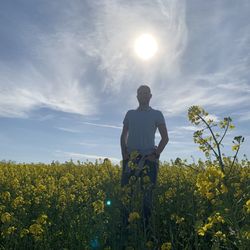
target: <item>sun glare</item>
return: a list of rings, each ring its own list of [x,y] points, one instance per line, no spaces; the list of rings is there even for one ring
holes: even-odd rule
[[[136,53],[141,59],[146,60],[147,60],[153,57],[156,53],[158,49],[157,43],[153,36],[148,34],[143,34],[136,39],[134,45],[134,49]]]

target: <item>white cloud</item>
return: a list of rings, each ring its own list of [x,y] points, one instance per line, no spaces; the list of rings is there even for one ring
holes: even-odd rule
[[[179,137],[184,137],[188,134],[193,134],[190,132],[193,132],[199,129],[198,128],[198,127],[193,126],[189,125],[191,126],[177,126],[172,130],[168,131],[169,134],[174,136],[174,137],[178,136]]]
[[[238,105],[247,106],[249,105],[250,94],[248,90],[244,88],[237,87],[237,82],[234,87],[239,89],[236,91],[232,91],[232,89],[218,89],[218,86],[216,85],[217,79],[216,77],[208,77],[204,83],[197,76],[184,80],[179,84],[180,79],[176,79],[169,83],[166,88],[158,89],[153,90],[153,94],[155,90],[155,93],[157,106],[162,108],[163,113],[167,116],[175,116],[187,111],[189,107],[193,105],[197,105],[202,106],[205,110],[209,107],[223,108],[233,108]],[[182,83],[185,81],[187,83]]]
[[[97,160],[95,159],[100,159],[104,160],[106,158],[111,159],[109,160],[116,162],[114,163],[118,163],[122,160],[114,157],[110,157],[106,155],[106,156],[101,155],[85,154],[73,152],[69,152],[58,150],[55,151],[55,156],[60,156],[69,157],[73,159],[73,160],[84,159],[92,159]]]
[[[69,128],[59,127],[54,127],[57,129],[68,132],[73,133],[80,133],[81,131]]]
[[[250,120],[250,111],[246,111],[244,112],[239,112],[235,114],[238,116],[239,116],[239,119],[238,117],[239,121],[246,121]]]
[[[198,129],[194,126],[183,126],[176,128],[179,129],[181,131],[185,130],[190,131],[195,131]]]
[[[84,142],[81,142],[77,143],[77,144],[85,146],[92,147],[100,146],[100,144],[92,143]]]
[[[66,32],[57,33],[52,35],[48,33],[40,33],[34,25],[29,27],[33,32],[27,35],[27,44],[31,36],[36,36],[37,40],[35,44],[29,44],[33,57],[29,59],[24,57],[18,60],[22,62],[19,66],[12,63],[6,63],[0,60],[0,116],[15,117],[28,117],[29,112],[40,107],[44,107],[60,111],[85,115],[92,115],[97,114],[98,99],[93,90],[89,82],[82,82],[81,78],[84,72],[85,65],[89,62],[79,53],[79,42],[77,38]]]
[[[122,127],[120,126],[111,125],[107,124],[100,124],[87,122],[83,122],[83,124],[92,125],[90,126],[104,127],[109,128],[122,129]]]
[[[194,146],[194,142],[179,141],[169,141],[170,146],[172,144],[174,145],[172,146],[179,147],[183,148],[183,146],[190,146],[188,147],[193,146]]]

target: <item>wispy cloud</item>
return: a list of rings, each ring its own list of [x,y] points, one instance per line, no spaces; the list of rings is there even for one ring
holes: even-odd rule
[[[92,147],[100,146],[100,144],[92,143],[84,142],[81,142],[77,143],[77,144],[85,146]]]
[[[185,130],[190,131],[195,131],[198,129],[196,127],[192,126],[181,126],[176,128],[181,131]]]
[[[106,124],[100,124],[87,122],[83,122],[83,124],[92,125],[90,126],[104,127],[109,128],[122,129],[122,126],[118,126]]]
[[[172,144],[174,145],[172,146],[179,147],[183,148],[183,146],[194,146],[194,143],[193,142],[179,141],[169,141],[170,146]]]
[[[68,132],[73,133],[80,133],[81,131],[69,128],[59,127],[54,127],[57,129]]]
[[[250,111],[243,111],[245,112],[240,111],[239,113],[239,111],[236,113],[234,114],[239,117],[239,119],[238,117],[239,121],[246,121],[250,120]]]
[[[188,3],[188,9],[185,1],[158,0],[154,2],[148,0],[136,1],[104,1],[72,2],[66,5],[57,3],[53,4],[47,3],[49,7],[54,8],[60,6],[60,11],[56,12],[56,16],[47,27],[55,27],[55,30],[41,29],[41,23],[29,22],[21,15],[17,16],[13,20],[20,25],[20,32],[16,32],[15,40],[21,40],[20,49],[25,49],[29,51],[29,57],[24,56],[10,62],[0,59],[0,116],[19,117],[27,117],[31,111],[44,107],[60,111],[85,115],[94,115],[99,113],[101,108],[100,103],[120,103],[120,96],[126,96],[126,106],[133,106],[137,104],[134,92],[139,83],[147,82],[151,87],[155,104],[168,116],[177,116],[187,111],[188,107],[195,104],[208,107],[233,108],[237,105],[248,107],[248,101],[250,97],[249,84],[249,48],[250,36],[245,31],[249,29],[249,22],[244,22],[240,19],[235,19],[235,26],[226,20],[234,13],[234,5],[230,6],[225,3],[225,8],[221,9],[215,4],[209,5],[210,17],[205,19],[199,16],[198,7],[192,1]],[[133,47],[134,41],[142,33],[151,33],[157,40],[160,52],[150,61],[146,63],[136,58]],[[202,29],[197,28],[198,21],[202,21]],[[86,12],[86,3],[90,11]],[[237,30],[238,39],[234,35]],[[210,31],[214,36],[208,36]],[[193,15],[194,10],[198,15]]]
[[[20,43],[16,43],[16,51],[28,50],[30,52],[12,60],[4,60],[4,56],[0,58],[0,116],[15,117],[28,117],[30,111],[43,107],[65,112],[74,113],[84,115],[92,115],[97,113],[98,99],[94,92],[90,82],[83,77],[86,68],[89,62],[86,57],[82,54],[78,38],[74,31],[78,25],[70,23],[66,25],[70,12],[59,12],[57,18],[61,15],[64,20],[60,24],[56,22],[57,28],[56,32],[52,32],[48,29],[41,29],[42,23],[36,22],[27,22],[23,15],[17,15],[13,16],[12,23],[17,23],[21,30],[17,30],[9,29],[8,35],[12,37],[15,31],[15,41],[20,41]],[[15,13],[15,8],[7,10],[10,16]],[[65,28],[63,28],[64,25],[73,29],[71,33]],[[52,21],[47,27],[55,25]],[[61,5],[62,9],[66,6]]]
[[[178,82],[182,79],[175,79],[170,85],[167,90],[162,89],[160,94],[157,95],[158,102],[158,106],[162,107],[164,113],[168,116],[174,116],[183,112],[187,112],[188,108],[194,105],[199,105],[206,108],[208,107],[225,108],[233,108],[238,105],[247,106],[250,98],[250,93],[243,88],[239,88],[237,92],[230,89],[219,89],[217,85],[217,79],[216,75],[213,77],[207,77],[204,75],[199,77],[196,76],[189,79],[187,77],[185,84]],[[226,84],[227,80],[227,76],[225,71],[220,78],[224,78],[223,82]],[[180,88],[177,88],[173,85],[180,85]],[[235,83],[235,88],[237,88],[237,80]],[[163,97],[168,96],[168,99]],[[237,78],[237,75],[233,76]],[[233,74],[231,71],[231,75]]]
[[[181,137],[179,136],[184,137],[188,134],[192,134],[190,133],[193,132],[197,130],[198,128],[194,126],[176,126],[176,127],[168,132],[171,135],[175,135],[173,136],[179,135],[177,136]]]
[[[54,154],[56,155],[54,156],[58,156],[69,157],[73,159],[73,160],[82,159],[92,159],[97,160],[95,159],[100,159],[104,160],[106,158],[110,159],[110,160],[115,162],[118,163],[122,160],[114,157],[110,157],[106,155],[106,156],[101,155],[85,154],[73,152],[62,151],[60,150],[56,150]]]

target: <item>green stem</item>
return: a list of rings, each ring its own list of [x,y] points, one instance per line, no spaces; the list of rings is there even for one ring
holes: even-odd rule
[[[215,156],[218,160],[219,156],[218,155],[212,146],[204,139],[200,136],[199,137],[203,142],[204,143],[212,150],[215,155]]]
[[[223,174],[224,172],[224,166],[221,155],[220,147],[218,142],[211,128],[207,122],[206,122],[204,118],[199,115],[198,116],[206,125],[212,135],[213,138],[216,144],[218,152],[219,161]]]
[[[221,139],[219,142],[219,144],[220,144],[225,136],[229,126],[229,121],[228,119],[227,126]]]
[[[237,156],[240,148],[240,143],[239,146],[234,157],[232,164],[231,163],[230,169],[228,175],[228,177],[232,169],[235,162]]]

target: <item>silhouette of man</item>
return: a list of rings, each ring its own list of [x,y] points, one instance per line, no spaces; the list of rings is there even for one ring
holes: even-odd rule
[[[145,226],[147,227],[149,222],[149,218],[151,214],[152,204],[152,191],[156,183],[159,165],[159,160],[161,152],[162,152],[169,140],[164,117],[161,111],[153,109],[148,105],[152,96],[150,89],[147,85],[141,85],[137,90],[137,98],[140,106],[135,110],[129,110],[126,114],[122,124],[124,124],[120,140],[123,161],[122,162],[122,169],[121,186],[127,185],[131,176],[136,173],[132,171],[129,171],[128,162],[131,158],[132,152],[136,150],[139,154],[135,163],[140,163],[143,159],[143,166],[150,166],[145,175],[149,176],[151,184],[151,188],[147,189],[143,196],[143,215],[145,222]],[[158,146],[155,146],[155,134],[157,127],[160,133],[161,139]],[[128,211],[125,210],[123,216],[123,221],[127,226],[128,222]]]

